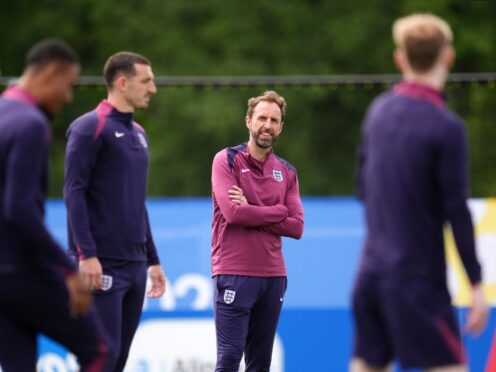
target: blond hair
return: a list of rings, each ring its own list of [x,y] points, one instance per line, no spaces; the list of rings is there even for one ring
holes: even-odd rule
[[[255,106],[262,101],[274,102],[279,106],[281,113],[281,122],[285,122],[284,121],[286,109],[286,103],[284,97],[280,96],[277,92],[268,90],[264,92],[259,96],[250,98],[248,101],[248,106],[246,115],[251,118],[253,114]]]
[[[397,48],[404,50],[408,59],[409,64],[414,71],[420,73],[428,71],[434,65],[438,58],[440,53],[444,47],[451,44],[453,40],[453,34],[451,29],[447,22],[437,16],[430,14],[414,14],[398,19],[394,23],[392,29],[393,39]]]

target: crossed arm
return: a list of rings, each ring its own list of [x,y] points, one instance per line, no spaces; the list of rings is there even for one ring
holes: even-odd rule
[[[224,217],[228,223],[233,224],[242,225],[248,227],[257,227],[264,231],[282,236],[288,236],[298,239],[301,237],[303,229],[303,210],[299,194],[297,178],[295,177],[290,186],[284,204],[276,204],[272,206],[264,206],[250,205],[246,199],[242,189],[237,186],[237,180],[234,173],[228,167],[224,153],[219,153],[214,160],[212,170],[212,184],[214,197],[218,204]]]
[[[288,209],[288,215],[280,221],[275,223],[271,223],[259,226],[260,230],[271,233],[276,235],[290,237],[296,239],[300,239],[302,235],[304,226],[303,217],[303,210],[298,190],[297,179],[294,180],[295,186],[291,187],[286,197],[285,204],[284,204]],[[233,188],[228,191],[229,197],[232,202],[239,205],[248,205],[248,201],[244,195],[243,190],[237,186],[233,186]]]

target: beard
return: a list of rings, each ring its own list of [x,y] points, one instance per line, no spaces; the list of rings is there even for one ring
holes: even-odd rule
[[[135,109],[144,109],[148,108],[150,100],[151,95],[148,95],[144,97],[128,97],[127,99],[127,103],[132,107]]]
[[[272,146],[277,140],[277,136],[273,132],[267,131],[265,132],[261,131],[259,132],[251,132],[251,135],[255,142],[258,147],[266,149],[272,147]],[[269,139],[264,139],[261,137],[262,133],[268,133],[273,137]]]

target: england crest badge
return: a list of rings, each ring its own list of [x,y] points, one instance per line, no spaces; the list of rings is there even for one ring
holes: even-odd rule
[[[281,182],[283,181],[283,175],[281,171],[279,170],[273,169],[273,176],[276,181]]]
[[[225,290],[224,295],[224,301],[226,304],[230,304],[234,301],[236,293],[235,291],[229,290]]]
[[[112,287],[113,281],[113,277],[109,275],[102,275],[101,280],[101,290],[103,291],[107,291],[111,289]]]

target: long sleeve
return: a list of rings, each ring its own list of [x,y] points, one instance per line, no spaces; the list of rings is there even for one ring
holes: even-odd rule
[[[145,208],[146,227],[147,231],[146,234],[147,240],[146,244],[147,250],[147,265],[149,266],[161,264],[159,258],[153,238],[147,209]]]
[[[46,139],[46,129],[41,125],[35,125],[18,135],[12,143],[7,160],[5,177],[4,208],[4,220],[17,230],[18,234],[25,243],[25,248],[31,250],[36,262],[44,266],[57,266],[70,271],[75,269],[69,258],[59,245],[54,240],[45,226],[43,212],[44,195],[40,184],[46,173],[47,148]]]
[[[356,152],[357,162],[357,166],[355,178],[355,191],[357,196],[360,200],[365,201],[366,196],[366,192],[364,178],[365,167],[367,147],[367,135],[366,130],[368,121],[370,116],[371,116],[372,108],[369,108],[367,112],[364,120],[362,124],[361,133],[361,142],[358,147]]]
[[[365,200],[365,186],[363,180],[363,176],[365,161],[365,138],[363,138],[362,142],[359,147],[357,151],[357,166],[356,177],[355,182],[356,194],[359,199],[363,201]]]
[[[101,145],[101,138],[95,139],[93,135],[89,134],[82,134],[69,130],[68,134],[65,158],[64,197],[66,203],[69,223],[69,227],[81,258],[88,258],[97,256],[97,249],[96,244],[91,232],[87,204],[85,194],[92,175],[92,171],[96,163],[99,149]]]
[[[267,224],[279,222],[286,218],[288,211],[287,207],[281,204],[270,206],[258,206],[246,204],[240,205],[232,202],[229,198],[228,190],[232,189],[233,185],[237,185],[238,183],[234,174],[229,168],[224,150],[215,156],[212,168],[212,184],[213,194],[226,221],[231,224],[241,225],[249,227],[253,227],[262,226]]]
[[[303,233],[304,221],[304,212],[299,193],[299,185],[297,175],[295,174],[287,193],[285,203],[288,209],[288,216],[283,220],[277,223],[264,226],[261,227],[262,230],[268,232],[281,236],[290,237],[296,239],[300,239]]]
[[[470,212],[467,205],[468,191],[467,168],[467,143],[465,131],[461,124],[456,123],[456,125],[450,125],[447,131],[443,135],[442,145],[439,164],[439,183],[442,191],[444,212],[451,225],[456,244],[462,261],[471,283],[475,284],[481,281],[481,269],[476,256],[473,224]]]

